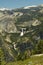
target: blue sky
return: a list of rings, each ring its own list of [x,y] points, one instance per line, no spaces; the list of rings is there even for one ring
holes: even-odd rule
[[[43,0],[0,0],[0,8],[4,8],[2,7],[7,8],[19,8],[25,6],[36,5],[43,4]]]

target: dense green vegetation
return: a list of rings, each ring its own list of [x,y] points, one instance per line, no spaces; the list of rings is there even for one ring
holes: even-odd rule
[[[2,61],[1,65],[43,65],[43,56],[32,56],[34,57],[30,57],[30,58],[23,61],[19,60],[21,61],[12,62],[6,63],[8,62],[3,61],[5,62]]]

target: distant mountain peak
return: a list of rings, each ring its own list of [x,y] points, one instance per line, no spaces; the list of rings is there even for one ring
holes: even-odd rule
[[[37,7],[37,5],[33,5],[31,6],[27,6],[23,8],[25,9],[30,9],[32,7]]]
[[[12,9],[4,8],[0,8],[1,11],[10,10]]]

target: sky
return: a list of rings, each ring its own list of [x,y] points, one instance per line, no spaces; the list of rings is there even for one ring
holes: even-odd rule
[[[43,0],[0,0],[0,8],[18,8],[26,6],[37,5],[43,4]]]

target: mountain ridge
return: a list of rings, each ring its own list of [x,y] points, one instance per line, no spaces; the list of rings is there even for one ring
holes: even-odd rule
[[[37,5],[25,6],[22,8],[26,9],[28,9],[32,7],[36,7],[41,6],[43,7],[43,4],[39,4],[41,5]],[[14,8],[13,9],[9,8],[0,8],[1,11],[8,10],[13,10]],[[19,9],[20,8],[15,8],[15,9]],[[21,8],[23,7],[19,7]]]

